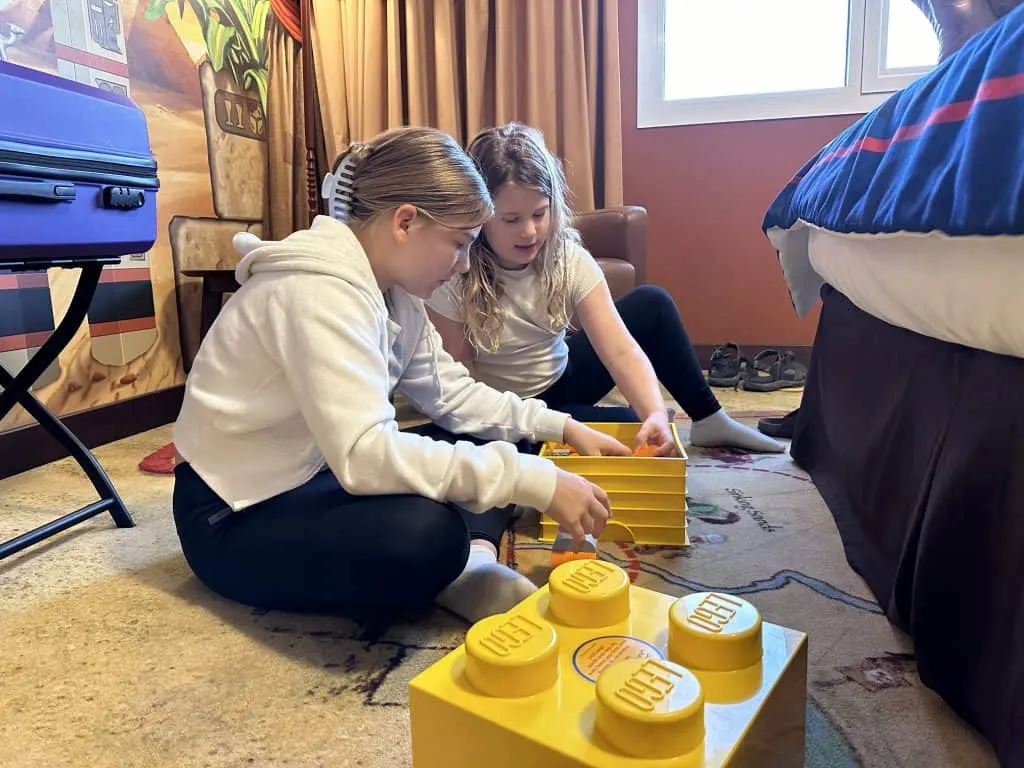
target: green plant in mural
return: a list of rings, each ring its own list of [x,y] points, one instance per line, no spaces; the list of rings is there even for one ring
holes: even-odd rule
[[[210,62],[215,71],[227,70],[236,84],[244,90],[254,90],[258,95],[261,106],[266,110],[267,81],[268,77],[265,32],[270,6],[269,0],[149,0],[145,15],[146,19],[154,21],[165,15],[168,4],[175,3],[183,14],[186,1],[197,17],[204,35]]]

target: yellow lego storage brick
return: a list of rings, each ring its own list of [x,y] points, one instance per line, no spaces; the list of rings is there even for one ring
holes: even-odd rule
[[[559,565],[552,573],[548,585],[508,612],[482,620],[470,628],[465,643],[413,679],[410,684],[413,768],[795,768],[804,764],[807,645],[804,633],[767,623],[749,602],[727,594],[695,593],[678,599],[632,585],[623,569],[602,560],[578,560]]]
[[[613,517],[600,537],[601,541],[631,541],[640,544],[688,546],[686,515],[686,454],[676,426],[673,422],[671,426],[679,457],[657,457],[640,454],[632,456],[579,456],[564,444],[549,442],[542,445],[540,454],[566,470],[584,477],[603,488],[608,494]],[[629,446],[634,445],[641,423],[587,423],[590,427],[610,435]],[[541,541],[553,541],[558,531],[557,523],[545,515],[541,521]]]

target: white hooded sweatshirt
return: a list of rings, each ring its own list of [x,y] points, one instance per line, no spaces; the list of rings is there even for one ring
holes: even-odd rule
[[[310,227],[278,242],[265,242],[248,233],[236,236],[235,245],[244,255],[235,272],[241,288],[226,304],[202,343],[186,382],[184,402],[173,432],[176,448],[199,476],[236,511],[302,485],[327,464],[345,489],[353,494],[415,494],[439,501],[451,501],[475,512],[515,503],[546,510],[556,486],[556,469],[550,461],[516,451],[514,440],[561,440],[567,415],[549,409],[539,400],[523,400],[512,393],[497,391],[470,378],[465,368],[450,357],[425,313],[422,300],[396,287],[382,295],[360,243],[346,225],[322,215]],[[399,430],[389,395],[397,389],[436,424],[448,430],[497,441],[479,447],[465,440],[451,445]]]

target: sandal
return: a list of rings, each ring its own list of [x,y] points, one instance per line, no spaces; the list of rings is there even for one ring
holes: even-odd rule
[[[737,344],[730,342],[715,347],[711,354],[707,379],[709,385],[713,387],[720,387],[737,388],[741,377],[744,364],[740,348]]]
[[[788,388],[798,388],[804,386],[807,374],[807,368],[794,359],[794,353],[790,351],[780,352],[771,348],[760,352],[755,357],[752,365],[747,368],[742,388],[749,391],[768,392]]]

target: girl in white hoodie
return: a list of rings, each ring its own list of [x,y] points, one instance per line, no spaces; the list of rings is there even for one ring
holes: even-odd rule
[[[391,617],[438,602],[471,621],[508,609],[535,589],[527,579],[497,563],[495,550],[514,504],[543,509],[576,537],[600,533],[610,512],[602,489],[536,456],[517,452],[515,441],[566,440],[583,453],[629,453],[629,448],[535,401],[476,382],[445,352],[421,302],[455,273],[467,270],[470,246],[493,209],[488,190],[470,158],[449,135],[428,128],[404,128],[348,148],[324,183],[333,214],[278,242],[263,242],[250,235],[236,235],[235,245],[244,255],[235,272],[241,288],[227,303],[203,341],[186,382],[185,399],[173,434],[180,461],[175,469],[174,516],[183,551],[196,576],[211,589],[231,599],[266,609],[328,611],[361,618]],[[449,436],[447,442],[399,429],[390,397],[398,390]],[[477,437],[459,441],[450,432]]]

